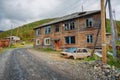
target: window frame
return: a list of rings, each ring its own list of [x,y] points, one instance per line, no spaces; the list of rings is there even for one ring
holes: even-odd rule
[[[88,34],[86,37],[86,42],[89,43],[93,43],[93,35],[92,34]]]
[[[75,44],[76,43],[76,39],[75,36],[66,36],[64,37],[65,41],[65,44]],[[72,38],[74,38],[74,41],[72,41]],[[68,41],[67,42],[67,40],[68,40]]]
[[[55,31],[56,33],[60,31],[59,26],[59,24],[56,24],[55,27]]]
[[[44,27],[44,34],[50,34],[51,32],[51,26],[46,26],[48,27]]]
[[[40,29],[36,29],[35,33],[37,37],[40,33]]]
[[[40,45],[40,40],[38,39],[36,39],[36,44],[37,46]],[[38,41],[39,41],[39,42],[38,43]]]
[[[86,27],[88,28],[93,27],[93,18],[87,18],[86,21]]]
[[[51,45],[51,38],[44,38],[44,45],[49,46],[47,45]],[[46,42],[48,39],[49,44]]]
[[[75,21],[68,21],[62,24],[64,24],[64,26],[63,26],[65,31],[70,30],[74,30],[75,28]]]

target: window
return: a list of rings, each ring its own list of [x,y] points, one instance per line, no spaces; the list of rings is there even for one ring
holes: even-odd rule
[[[93,41],[93,37],[90,33],[88,36],[87,34],[87,43],[92,43]]]
[[[50,45],[51,41],[50,38],[45,38],[44,41],[44,45]]]
[[[44,34],[50,34],[51,30],[51,28],[52,27],[48,26],[44,28]]]
[[[93,19],[92,18],[88,18],[87,20],[86,18],[86,27],[92,27],[93,25]]]
[[[75,44],[75,36],[69,36],[65,37],[65,43],[68,44]]]
[[[55,26],[55,32],[59,32],[59,25],[57,23]]]
[[[36,35],[37,37],[40,33],[40,29],[37,29],[36,31]]]
[[[36,39],[36,45],[40,45],[40,43],[39,39]]]
[[[75,22],[73,21],[68,21],[70,22],[65,22],[64,25],[64,30],[74,30],[75,28]]]

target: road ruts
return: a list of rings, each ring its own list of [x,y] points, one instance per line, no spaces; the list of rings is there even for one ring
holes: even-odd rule
[[[54,69],[54,67],[49,66],[46,62],[42,60],[42,59],[38,61],[38,60],[27,52],[26,49],[16,49],[12,51],[9,56],[6,63],[4,74],[4,76],[2,80],[71,80],[71,78],[66,75],[65,75],[60,71],[56,69]]]

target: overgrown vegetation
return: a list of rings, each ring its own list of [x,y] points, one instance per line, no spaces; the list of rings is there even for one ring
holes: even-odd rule
[[[109,33],[111,32],[110,29],[111,31],[110,26],[110,20],[108,19],[106,19],[106,32]],[[118,31],[116,32],[118,32],[118,36],[120,36],[120,21],[116,21],[116,26]]]
[[[99,58],[95,55],[91,57],[84,58],[84,61],[90,61],[99,60],[101,58]]]
[[[112,66],[114,66],[120,69],[120,59],[116,58],[118,59],[114,59],[113,56],[109,55],[107,55],[107,63]]]
[[[21,26],[18,27],[12,30],[12,34],[15,36],[19,36],[22,40],[27,41],[29,41],[34,38],[34,32],[33,28],[37,27],[38,26],[51,21],[55,19],[45,19],[43,20],[42,20],[34,22]],[[0,39],[3,38],[10,36],[10,34],[11,30],[7,30],[9,31],[5,31],[1,33],[0,34]]]
[[[51,52],[59,52],[57,51],[56,51],[50,48],[34,48],[39,51],[48,52],[48,53]]]

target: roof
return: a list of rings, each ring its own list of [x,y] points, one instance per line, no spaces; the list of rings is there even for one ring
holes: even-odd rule
[[[37,29],[41,27],[47,26],[53,24],[54,24],[65,21],[78,18],[86,16],[92,14],[100,13],[100,10],[96,10],[94,11],[88,11],[82,12],[78,12],[71,14],[61,17],[58,18],[52,21],[38,26],[39,27],[37,27],[33,29]]]

